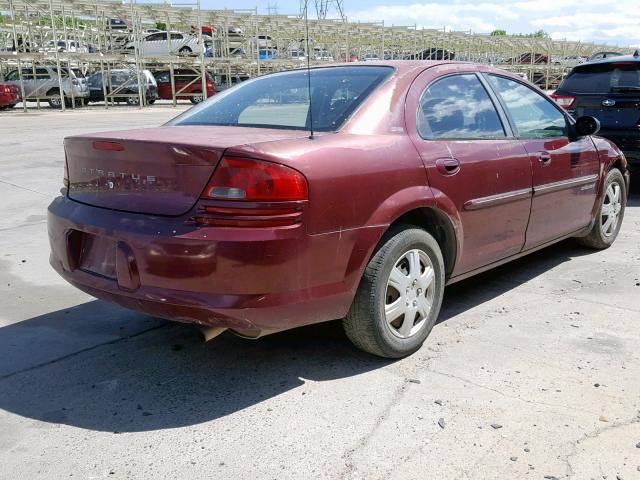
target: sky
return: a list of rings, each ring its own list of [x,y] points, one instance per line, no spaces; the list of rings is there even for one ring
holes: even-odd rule
[[[537,0],[491,1],[451,0],[420,2],[401,0],[344,0],[344,7],[349,21],[383,21],[388,25],[415,25],[427,28],[443,28],[480,33],[488,33],[495,29],[503,29],[510,33],[528,33],[543,29],[555,39],[598,42],[612,45],[640,47],[640,0]],[[260,14],[267,14],[268,5],[276,6],[279,14],[298,14],[301,0],[201,0],[203,8],[219,9],[226,8],[244,9],[257,7]],[[309,13],[315,12],[315,0],[309,0]]]

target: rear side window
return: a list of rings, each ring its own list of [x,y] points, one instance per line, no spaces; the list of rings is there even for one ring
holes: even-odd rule
[[[333,131],[339,128],[372,91],[394,71],[392,67],[377,67],[354,66],[311,69],[311,95],[309,95],[307,70],[298,70],[262,76],[240,84],[217,95],[186,112],[170,122],[169,125],[211,125],[298,129],[309,130],[311,116],[314,130],[321,131]]]
[[[500,95],[508,110],[515,125],[518,138],[553,138],[567,135],[567,124],[564,116],[552,102],[524,84],[505,78],[489,74],[488,79],[495,91]]]
[[[446,77],[436,81],[429,86],[422,95],[417,116],[417,130],[423,139],[476,139],[505,137],[505,132],[495,107],[489,95],[475,74],[464,74]]]
[[[602,64],[586,65],[576,67],[561,84],[560,89],[575,93],[608,93],[627,90],[636,91],[640,90],[640,62],[614,62]]]

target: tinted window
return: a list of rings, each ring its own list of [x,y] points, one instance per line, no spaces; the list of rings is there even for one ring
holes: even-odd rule
[[[99,72],[89,76],[87,82],[90,88],[102,88],[102,74],[103,73]]]
[[[8,81],[18,81],[19,79],[19,74],[18,70],[14,70],[7,74],[6,79]]]
[[[184,38],[182,34],[176,33],[171,33],[170,36],[171,39],[175,39],[182,40]]]
[[[560,88],[574,93],[607,93],[619,91],[625,91],[624,87],[632,87],[631,90],[637,90],[640,86],[640,62],[615,62],[603,64],[586,65],[575,68],[562,83]]]
[[[157,83],[170,83],[170,73],[168,72],[162,72],[160,73],[156,73],[155,76]]]
[[[428,139],[448,138],[452,139],[461,138],[489,138],[504,137],[505,133],[494,104],[478,78],[473,74],[450,76],[436,81],[427,88],[423,94],[421,99],[417,117],[417,128],[422,137]]]
[[[172,120],[168,125],[212,125],[245,126],[273,128],[310,129],[309,103],[311,103],[314,131],[333,131],[340,127],[346,119],[382,81],[392,73],[393,69],[389,67],[374,67],[354,66],[311,69],[311,102],[309,96],[307,71],[299,70],[267,75],[242,83],[235,87],[215,96]]]
[[[167,38],[167,33],[165,32],[161,32],[163,33],[158,33],[147,36],[147,37],[143,40],[148,42],[151,41],[155,41],[166,40]]]
[[[566,120],[563,114],[557,109],[553,103],[532,89],[518,82],[502,77],[491,75],[488,78],[493,87],[505,103],[517,130],[517,135],[522,138],[542,138],[566,136]]]

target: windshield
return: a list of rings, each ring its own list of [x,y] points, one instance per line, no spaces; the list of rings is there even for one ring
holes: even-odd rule
[[[640,62],[630,61],[632,62],[617,62],[580,66],[575,68],[563,82],[560,89],[575,93],[605,93],[618,92],[626,90],[634,90],[640,87]]]
[[[310,128],[310,116],[313,118],[313,129],[317,131],[336,131],[373,90],[394,71],[391,67],[377,66],[373,67],[361,66],[311,69],[311,116],[309,112],[309,101],[308,74],[306,70],[298,70],[268,75],[247,81],[214,96],[210,99],[184,113],[168,123],[168,125],[209,125],[296,129],[303,130]]]

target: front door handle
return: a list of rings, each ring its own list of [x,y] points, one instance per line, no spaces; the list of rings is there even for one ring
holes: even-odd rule
[[[538,160],[544,165],[548,165],[551,161],[552,158],[550,153],[545,151],[540,151],[542,152],[538,152]]]
[[[441,174],[446,175],[452,175],[458,172],[460,168],[460,163],[457,159],[449,157],[450,158],[441,158],[437,159],[435,163],[437,169]]]

